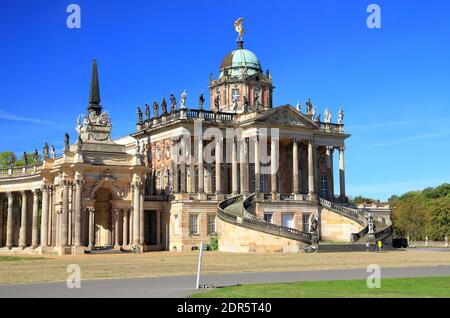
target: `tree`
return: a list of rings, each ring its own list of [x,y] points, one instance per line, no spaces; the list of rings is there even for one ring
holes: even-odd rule
[[[9,165],[11,156],[13,156],[14,160],[16,160],[16,157],[14,153],[12,152],[0,152],[0,168],[9,168]]]
[[[406,198],[401,197],[396,207],[394,208],[392,218],[394,229],[394,234],[397,236],[409,236],[413,240],[421,240],[425,238],[425,233],[427,213],[423,202],[419,199],[419,195],[407,195]]]
[[[445,197],[436,199],[431,202],[428,207],[429,211],[429,221],[427,225],[427,232],[431,240],[436,240],[440,241],[444,240],[444,236],[450,235],[450,195]]]

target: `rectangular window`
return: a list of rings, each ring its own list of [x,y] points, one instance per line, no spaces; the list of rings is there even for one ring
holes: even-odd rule
[[[282,214],[281,218],[282,224],[283,227],[292,228],[294,228],[294,215],[292,214]]]
[[[197,235],[199,234],[199,230],[198,221],[199,215],[197,214],[193,214],[189,216],[189,223],[190,235]]]
[[[216,232],[216,216],[214,215],[208,215],[208,235],[215,234]]]
[[[303,231],[308,232],[309,232],[309,228],[310,226],[309,222],[310,218],[310,214],[303,214],[302,217]]]
[[[264,221],[270,223],[272,223],[273,215],[272,213],[264,213]]]

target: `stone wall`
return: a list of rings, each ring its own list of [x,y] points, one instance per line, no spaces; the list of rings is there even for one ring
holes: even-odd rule
[[[338,242],[342,242],[351,243],[351,233],[357,233],[361,231],[363,227],[357,223],[349,219],[334,212],[330,211],[326,209],[321,209],[321,220],[320,224],[321,230],[321,241]]]
[[[224,252],[243,253],[256,252],[260,253],[267,252],[297,253],[306,245],[300,242],[260,232],[245,228],[225,222],[217,218],[217,224],[219,244],[219,251]]]

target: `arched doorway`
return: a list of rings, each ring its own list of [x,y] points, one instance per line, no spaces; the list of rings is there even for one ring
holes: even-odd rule
[[[94,217],[95,221],[95,225],[94,229],[95,233],[95,247],[106,247],[113,246],[112,233],[112,213],[111,204],[112,196],[111,192],[107,189],[103,188],[99,188],[95,193],[94,197],[95,203],[94,202],[95,215]]]

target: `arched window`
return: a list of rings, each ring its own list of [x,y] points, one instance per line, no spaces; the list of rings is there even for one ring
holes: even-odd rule
[[[322,197],[326,197],[327,189],[327,180],[325,175],[321,175],[321,195]]]

